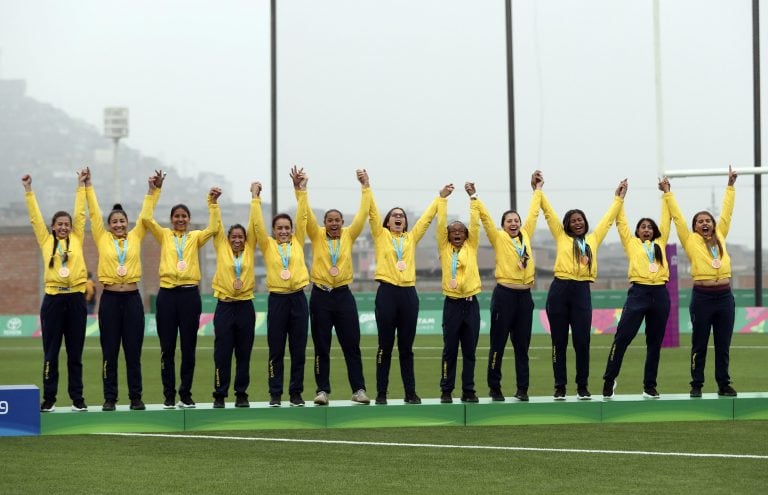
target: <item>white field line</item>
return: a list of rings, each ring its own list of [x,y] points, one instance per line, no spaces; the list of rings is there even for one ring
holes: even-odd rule
[[[582,449],[569,449],[475,445],[450,445],[390,442],[355,441],[310,439],[272,438],[200,435],[130,433],[99,433],[99,435],[109,435],[143,437],[214,440],[224,440],[287,443],[369,446],[402,447],[440,449],[492,450],[497,451],[536,452],[571,453],[652,456],[706,458],[745,459],[768,460],[767,455],[703,453],[638,451],[624,450]]]

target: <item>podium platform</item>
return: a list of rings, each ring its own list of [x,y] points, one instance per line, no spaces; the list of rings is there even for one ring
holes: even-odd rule
[[[420,426],[470,426],[688,421],[768,419],[768,393],[741,393],[735,398],[722,398],[713,393],[694,400],[686,394],[667,394],[658,399],[643,399],[637,395],[616,395],[611,401],[595,395],[591,401],[578,401],[574,396],[562,401],[554,401],[551,396],[532,397],[528,403],[509,398],[504,402],[493,402],[488,398],[481,398],[478,404],[464,404],[455,399],[453,404],[441,404],[438,399],[423,399],[422,405],[405,405],[400,399],[390,399],[388,405],[360,405],[344,400],[334,400],[327,406],[316,406],[309,402],[303,407],[290,407],[286,401],[280,408],[269,407],[266,402],[251,402],[251,408],[235,408],[231,402],[223,409],[213,409],[212,403],[199,403],[196,408],[166,410],[159,404],[150,404],[145,411],[130,411],[127,405],[118,405],[116,411],[102,413],[100,405],[90,405],[88,412],[72,412],[62,404],[56,411],[40,415],[41,435],[53,435],[128,432],[166,432],[234,430],[409,427]]]

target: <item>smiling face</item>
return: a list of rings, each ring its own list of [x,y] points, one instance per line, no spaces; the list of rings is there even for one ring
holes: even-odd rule
[[[127,216],[123,213],[118,212],[114,212],[109,215],[108,221],[108,229],[115,237],[120,238],[124,238],[127,236],[128,228],[128,221]]]
[[[276,239],[278,243],[286,243],[290,242],[292,233],[292,224],[290,220],[286,218],[277,218],[273,223],[273,237]]]
[[[171,215],[171,223],[174,230],[178,232],[186,232],[189,226],[190,220],[190,215],[188,211],[181,207],[177,207],[172,210]]]
[[[703,211],[696,214],[693,219],[693,231],[699,234],[706,239],[710,239],[714,235],[716,226],[714,217],[708,212]]]
[[[237,254],[243,251],[244,249],[246,238],[246,234],[243,228],[239,227],[234,227],[230,229],[228,236],[228,241],[234,253]]]
[[[452,223],[448,226],[448,239],[452,246],[456,248],[460,248],[466,240],[468,236],[467,227],[461,222],[457,221]]]
[[[587,233],[588,225],[585,216],[580,210],[570,210],[566,215],[564,222],[564,229],[569,236],[582,237]]]
[[[658,229],[653,222],[648,219],[641,219],[636,228],[635,234],[642,242],[648,241],[652,241],[661,234],[658,233]]]
[[[325,215],[324,220],[324,224],[326,231],[328,237],[336,239],[340,237],[342,229],[344,222],[341,213],[336,210],[329,210]]]
[[[502,219],[502,228],[512,237],[516,237],[519,235],[521,226],[521,220],[520,216],[515,212],[511,211],[506,213],[505,213]]]
[[[407,230],[407,218],[404,211],[399,208],[393,208],[388,214],[385,220],[385,225],[392,233],[397,234],[401,234]]]
[[[60,240],[66,239],[70,233],[72,229],[72,221],[70,215],[65,212],[58,212],[53,218],[51,228],[55,236]]]

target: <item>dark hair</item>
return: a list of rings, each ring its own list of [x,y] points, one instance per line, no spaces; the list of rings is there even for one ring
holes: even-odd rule
[[[272,221],[272,229],[274,230],[276,223],[279,219],[287,219],[290,224],[292,230],[293,228],[293,223],[291,218],[289,214],[284,213],[280,213],[275,216]]]
[[[698,216],[703,214],[709,216],[712,222],[713,226],[713,230],[714,236],[718,246],[718,250],[719,256],[722,256],[723,248],[719,239],[716,234],[717,226],[716,221],[714,217],[710,212],[706,211],[699,211],[694,215],[692,219],[691,230],[695,232],[695,226]]]
[[[191,218],[191,213],[188,207],[184,204],[175,204],[177,205],[172,206],[170,215],[172,218],[174,214],[177,209],[181,209],[185,211],[190,218]]]
[[[107,220],[108,224],[110,222],[113,215],[118,214],[122,214],[125,218],[127,222],[128,218],[127,215],[122,206],[120,203],[116,203],[115,205],[114,203],[112,210],[109,214]]]
[[[641,218],[637,223],[635,230],[635,236],[639,237],[637,233],[640,226],[643,222],[647,222],[651,224],[652,229],[653,233],[652,237],[652,241],[661,237],[661,232],[654,220],[650,218]],[[663,258],[661,248],[658,244],[654,243],[654,251],[655,259],[658,260],[660,265],[663,265]]]
[[[330,209],[324,213],[324,221],[326,221],[329,214],[334,213],[338,213],[342,220],[343,222],[343,215],[339,210],[335,209]]]
[[[232,234],[233,230],[237,229],[241,229],[243,232],[244,237],[247,238],[247,235],[245,227],[238,223],[236,223],[231,226],[228,231],[227,236],[228,237]]]
[[[54,257],[56,253],[59,241],[58,237],[53,232],[53,247],[48,267],[52,268],[54,264]],[[53,226],[58,218],[63,217],[67,217],[72,224],[72,217],[68,212],[64,211],[58,211],[52,216],[51,226]],[[62,256],[62,262],[65,264],[68,258],[69,248],[69,240],[70,242],[69,235],[66,239],[66,248]]]
[[[576,238],[570,228],[570,219],[575,214],[580,214],[584,220],[585,229],[585,233],[589,231],[589,225],[586,216],[582,210],[578,209],[573,209],[566,212],[563,218],[563,227],[566,234],[573,238],[573,251],[574,259],[579,259],[582,254]],[[585,254],[588,258],[588,267],[591,272],[593,257],[590,245],[585,243]],[[583,240],[583,235],[579,238]]]
[[[502,214],[500,222],[500,226],[503,227],[506,216],[510,214],[516,214],[522,221],[522,219],[519,213],[515,210],[510,209],[506,211]]]
[[[397,209],[403,212],[403,216],[405,220],[405,223],[404,232],[408,230],[408,219],[404,209],[400,207],[392,207],[385,216],[383,222],[383,226],[384,228],[388,228],[388,226],[389,220],[394,210]]]

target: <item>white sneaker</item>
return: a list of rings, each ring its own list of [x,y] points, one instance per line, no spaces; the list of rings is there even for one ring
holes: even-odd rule
[[[323,406],[328,405],[329,402],[328,395],[325,391],[319,391],[316,396],[314,400],[314,404],[316,405]]]
[[[360,389],[354,393],[351,398],[351,401],[361,404],[366,404],[364,405],[370,404],[370,400],[366,393],[365,389]]]

